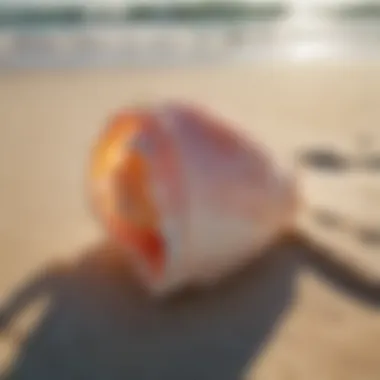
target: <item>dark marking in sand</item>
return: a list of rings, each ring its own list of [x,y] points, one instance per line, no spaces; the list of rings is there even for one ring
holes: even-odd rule
[[[377,154],[373,154],[363,160],[362,165],[368,171],[373,171],[380,172],[380,152]]]
[[[349,159],[330,148],[321,148],[317,149],[306,150],[299,155],[299,162],[306,167],[310,167],[314,169],[325,171],[340,172],[344,171],[348,169],[350,165]]]
[[[335,214],[331,212],[326,210],[322,210],[318,209],[313,212],[314,218],[318,223],[318,224],[322,225],[327,228],[335,228],[342,227],[342,223],[339,217]]]
[[[360,241],[364,244],[368,246],[379,246],[380,248],[380,229],[370,228],[361,228],[357,230],[357,235]]]

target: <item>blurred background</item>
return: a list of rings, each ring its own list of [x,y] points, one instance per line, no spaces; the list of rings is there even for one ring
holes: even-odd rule
[[[112,0],[108,1],[94,0],[2,0],[0,4],[0,63],[2,67],[36,66],[127,65],[189,63],[207,61],[239,59],[276,59],[281,58],[300,60],[318,57],[330,58],[353,56],[370,57],[378,55],[379,28],[378,23],[380,5],[374,0],[351,1],[345,0],[305,0],[198,1],[194,0],[164,1]]]
[[[380,376],[380,254],[380,0],[182,1],[94,0],[0,0],[0,330],[32,299],[50,290],[51,302],[39,318],[27,317],[15,331],[0,335],[0,379],[227,379],[246,378],[280,380],[378,380]],[[299,217],[300,228],[314,244],[278,249],[269,265],[250,270],[230,287],[217,289],[168,309],[125,292],[128,287],[103,261],[106,249],[96,243],[104,238],[87,202],[86,175],[90,148],[110,114],[130,104],[167,99],[180,99],[205,106],[265,145],[283,168],[296,171],[303,205]],[[59,276],[55,270],[44,281],[30,282],[29,277],[37,272],[50,273],[50,263],[72,262]]]

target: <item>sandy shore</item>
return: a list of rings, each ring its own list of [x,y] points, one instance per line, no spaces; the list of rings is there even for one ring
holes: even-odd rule
[[[372,145],[366,151],[380,152],[380,70],[376,64],[343,64],[325,66],[245,65],[215,68],[34,72],[0,73],[0,211],[0,298],[3,302],[35,271],[60,258],[78,260],[78,266],[68,272],[79,282],[65,280],[53,309],[25,343],[14,347],[6,337],[0,337],[0,360],[6,361],[8,353],[14,349],[25,359],[10,365],[12,378],[67,379],[90,379],[149,378],[149,360],[174,364],[172,368],[155,364],[150,367],[167,379],[227,379],[238,378],[238,372],[246,371],[256,379],[348,379],[377,379],[380,372],[380,323],[377,300],[365,295],[308,259],[309,248],[304,245],[285,249],[284,257],[276,253],[261,275],[231,290],[226,302],[218,292],[215,302],[209,295],[193,302],[191,313],[199,317],[183,317],[184,311],[176,311],[180,323],[176,324],[161,310],[142,308],[155,319],[177,326],[163,332],[146,321],[134,329],[131,320],[126,328],[118,315],[143,312],[118,288],[109,272],[97,268],[91,276],[83,267],[81,252],[101,239],[101,234],[86,204],[84,175],[88,151],[94,138],[110,112],[128,104],[147,99],[181,98],[206,105],[232,120],[249,134],[262,140],[282,164],[293,169],[297,151],[323,145],[354,158],[358,155],[358,136],[367,132]],[[303,227],[323,246],[332,247],[336,256],[357,270],[358,278],[380,280],[379,244],[363,244],[355,233],[357,226],[380,226],[380,172],[364,170],[320,171],[303,168],[301,172],[302,193],[308,208],[326,209],[344,218],[345,227],[335,229],[317,226],[306,212],[299,217]],[[77,359],[71,356],[77,344],[73,339],[77,331],[82,331]],[[104,342],[116,348],[110,358],[102,348]],[[214,317],[216,327],[207,335],[206,321]],[[44,364],[44,357],[49,351],[56,366]],[[149,358],[146,363],[136,364],[143,353]],[[221,313],[230,315],[236,309],[235,317],[218,319]],[[81,297],[87,298],[89,304],[79,307]],[[55,373],[63,365],[66,376]],[[85,316],[95,321],[87,327]],[[118,340],[115,326],[123,330]],[[196,334],[205,339],[189,339]],[[105,316],[107,307],[113,316]],[[149,338],[150,328],[155,339]]]

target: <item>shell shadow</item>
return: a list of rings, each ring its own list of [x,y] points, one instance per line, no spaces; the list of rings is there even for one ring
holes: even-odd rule
[[[189,291],[160,302],[149,297],[123,268],[118,251],[107,245],[100,245],[83,254],[78,261],[69,267],[55,266],[49,268],[20,288],[0,310],[0,329],[5,329],[27,304],[31,303],[43,294],[49,294],[51,302],[42,319],[34,330],[30,332],[12,366],[1,376],[0,380],[101,379],[119,380],[124,379],[223,379],[230,380],[240,378],[247,366],[252,366],[271,335],[282,321],[294,298],[297,273],[304,268],[314,271],[328,283],[340,290],[375,306],[380,307],[380,284],[369,286],[323,254],[319,248],[295,236],[293,240],[283,241],[236,275],[208,289]]]
[[[149,297],[122,268],[117,252],[105,245],[101,245],[84,254],[77,263],[68,268],[51,267],[21,287],[3,307],[1,313],[1,321],[3,330],[27,304],[31,303],[42,294],[48,294],[50,298],[49,306],[40,322],[28,335],[13,365],[1,376],[1,380],[26,379],[93,379],[167,379],[200,379],[237,379],[258,354],[291,302],[293,293],[293,285],[300,262],[289,245],[283,245],[272,250],[244,270],[216,286],[201,290],[193,290],[160,302]]]

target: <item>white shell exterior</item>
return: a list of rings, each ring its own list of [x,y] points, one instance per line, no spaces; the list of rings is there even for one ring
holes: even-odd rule
[[[234,135],[232,148],[228,153],[215,137],[215,129],[209,132],[207,124],[191,124],[191,120],[182,109],[168,106],[160,109],[158,114],[161,119],[158,126],[175,147],[181,169],[181,175],[184,204],[181,213],[173,214],[170,210],[170,199],[165,192],[166,187],[155,174],[155,163],[157,159],[154,153],[145,155],[151,168],[151,184],[156,203],[161,215],[161,230],[166,242],[166,253],[165,276],[157,283],[150,282],[149,286],[155,293],[166,293],[187,285],[201,285],[210,284],[227,275],[259,255],[263,247],[271,243],[273,239],[284,231],[291,217],[294,195],[291,180],[270,159],[263,148],[254,145],[242,136]],[[220,133],[226,132],[219,128]]]

